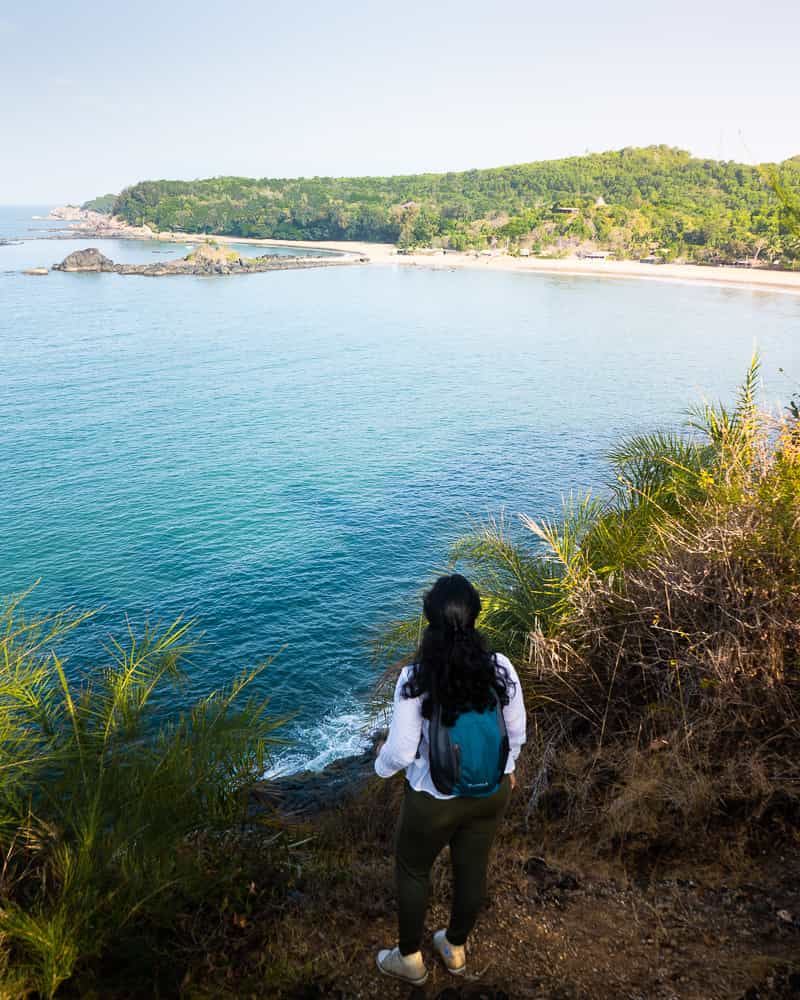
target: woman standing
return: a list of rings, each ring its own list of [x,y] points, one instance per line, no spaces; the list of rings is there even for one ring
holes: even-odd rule
[[[414,663],[402,671],[395,689],[393,715],[388,737],[378,753],[374,769],[383,779],[406,770],[405,794],[396,839],[396,869],[399,927],[399,946],[378,952],[377,963],[381,972],[419,986],[429,975],[420,951],[429,891],[429,875],[435,859],[446,845],[450,846],[454,888],[449,926],[433,934],[433,947],[449,971],[457,976],[466,972],[465,945],[483,900],[490,848],[514,786],[514,764],[525,739],[526,715],[518,676],[507,657],[490,653],[475,624],[482,605],[477,590],[461,575],[441,577],[424,597],[423,609],[428,622]],[[505,747],[492,779],[479,789],[462,780],[450,785],[441,780],[440,743],[460,731],[459,740],[492,740],[492,730],[499,726]],[[484,745],[483,758],[497,761],[496,744]],[[464,736],[465,723],[476,720],[475,737]],[[461,761],[461,748],[456,744],[453,760]],[[472,752],[475,760],[481,759],[481,746]]]

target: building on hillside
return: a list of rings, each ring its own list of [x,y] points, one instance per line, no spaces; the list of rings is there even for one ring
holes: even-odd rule
[[[558,204],[554,204],[551,210],[555,213],[564,214],[574,214],[579,211],[578,207],[574,206],[563,206]]]
[[[595,201],[594,204],[595,207],[605,207],[607,204],[603,196],[598,196]]]

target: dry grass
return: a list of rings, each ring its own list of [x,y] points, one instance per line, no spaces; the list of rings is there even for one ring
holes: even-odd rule
[[[784,454],[737,504],[711,502],[682,523],[673,518],[661,528],[662,544],[644,567],[628,571],[621,587],[596,580],[579,594],[568,627],[556,638],[534,632],[523,677],[534,714],[530,811],[549,820],[556,835],[581,836],[603,849],[676,850],[711,848],[734,836],[754,846],[775,838],[796,838],[800,819],[800,530],[797,502],[797,465]]]

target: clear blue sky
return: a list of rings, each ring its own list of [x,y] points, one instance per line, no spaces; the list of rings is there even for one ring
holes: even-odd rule
[[[481,2],[298,0],[292,3],[243,0],[230,4],[166,0],[104,5],[31,0],[0,6],[0,203],[77,202],[146,178],[187,178],[225,174],[277,176],[435,171],[497,165],[661,142],[686,148],[699,155],[750,161],[775,160],[800,153],[800,4],[791,0],[653,0]]]

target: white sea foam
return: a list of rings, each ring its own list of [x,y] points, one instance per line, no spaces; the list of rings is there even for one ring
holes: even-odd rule
[[[362,753],[370,745],[370,735],[380,722],[370,715],[364,707],[353,707],[345,711],[333,711],[314,724],[299,726],[287,735],[292,744],[277,755],[274,764],[265,773],[264,778],[274,778],[305,771],[320,771],[337,759]]]

